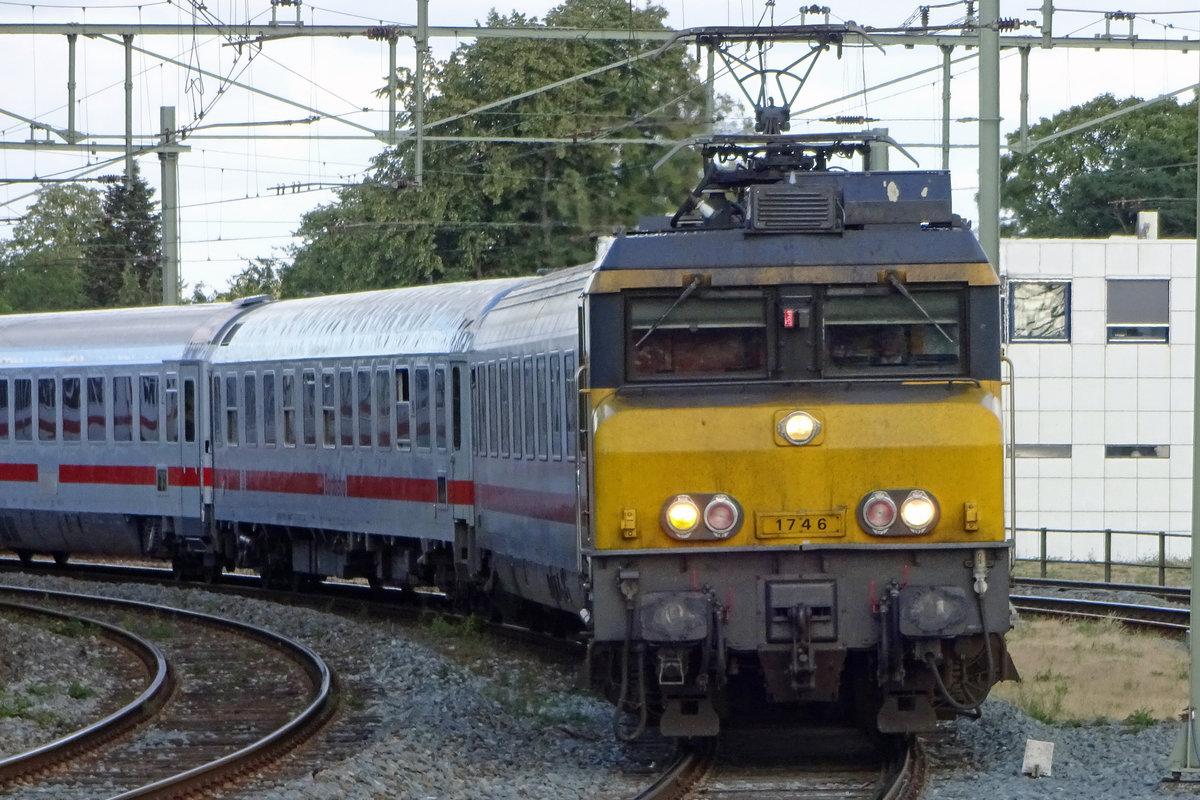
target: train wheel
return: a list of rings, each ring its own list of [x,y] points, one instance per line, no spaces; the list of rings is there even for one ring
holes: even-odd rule
[[[215,585],[221,582],[223,571],[222,566],[219,564],[206,565],[201,568],[201,578],[204,583],[211,585]]]
[[[21,564],[28,565],[32,562],[34,553],[28,550],[15,550],[16,554]]]
[[[56,551],[51,554],[56,565],[61,566],[67,565],[69,558],[69,553],[62,551]]]

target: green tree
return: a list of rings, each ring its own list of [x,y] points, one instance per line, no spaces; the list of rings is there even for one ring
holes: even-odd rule
[[[699,131],[705,91],[684,48],[677,48],[482,112],[472,109],[654,50],[658,45],[632,42],[482,39],[458,48],[448,60],[429,69],[432,92],[426,104],[426,124],[456,118],[427,130],[437,136],[563,139],[572,144],[536,144],[496,141],[427,142],[423,187],[413,187],[415,144],[410,139],[376,157],[367,180],[342,190],[337,201],[305,215],[299,231],[303,241],[281,282],[287,295],[519,274],[586,261],[593,252],[592,236],[632,224],[640,213],[671,213],[696,181],[695,164],[685,156],[673,160],[656,172],[651,167],[666,151],[654,141],[672,141]],[[544,25],[548,26],[662,28],[667,13],[658,5],[636,10],[625,0],[566,0],[540,21],[518,13],[488,16],[487,27]],[[402,72],[402,102],[412,108],[412,76]],[[649,144],[586,144],[600,138],[641,139]]]
[[[1190,237],[1195,235],[1197,113],[1195,101],[1182,106],[1170,98],[1042,144],[1027,153],[1018,152],[1019,133],[1007,135],[1012,152],[1001,159],[1001,204],[1012,213],[1002,228],[1005,235],[1036,237],[1104,237],[1115,234],[1134,234],[1138,210],[1157,210],[1162,236]],[[1040,139],[1140,103],[1138,98],[1118,100],[1107,93],[1031,126],[1029,139]]]
[[[142,178],[135,162],[133,179],[112,185],[105,193],[96,233],[84,271],[87,293],[92,305],[101,307],[150,305],[162,302],[162,273],[163,257],[160,214],[154,210],[153,191]]]
[[[75,309],[89,307],[85,276],[86,262],[101,210],[100,194],[96,189],[74,184],[51,184],[39,190],[36,199],[24,217],[14,226],[12,238],[0,244],[0,294],[3,298],[3,310],[20,312]]]
[[[276,258],[257,257],[246,264],[245,269],[233,277],[225,291],[215,293],[211,298],[202,294],[194,295],[193,302],[227,302],[239,298],[260,295],[270,295],[278,298],[281,293],[281,261]],[[196,297],[203,298],[198,301]]]

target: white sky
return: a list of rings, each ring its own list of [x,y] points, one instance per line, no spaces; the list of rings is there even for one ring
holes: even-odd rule
[[[330,191],[276,192],[273,187],[302,183],[337,183],[357,180],[383,144],[375,140],[319,139],[323,136],[365,136],[364,132],[327,118],[313,124],[220,127],[198,132],[184,142],[192,149],[179,158],[183,283],[220,289],[255,256],[282,255],[304,212],[334,199]],[[268,43],[260,52],[236,51],[199,26],[194,37],[138,36],[135,46],[239,81],[375,130],[387,128],[387,104],[373,94],[387,79],[387,45],[360,37],[348,40],[308,38]],[[880,118],[870,126],[887,128],[927,168],[941,167],[940,150],[912,146],[941,143],[941,51],[925,46],[907,50],[846,49],[840,61],[833,52],[824,53],[795,107],[821,109],[793,117],[793,133],[830,130],[818,117],[859,114]],[[1107,91],[1119,96],[1154,97],[1198,82],[1197,53],[1034,48],[1030,62],[1030,123]],[[134,137],[156,133],[161,105],[175,105],[178,125],[192,125],[200,108],[207,108],[204,124],[299,120],[310,113],[168,64],[148,55],[134,53]],[[64,36],[0,35],[0,109],[65,129],[67,123],[67,42]],[[104,144],[117,144],[124,132],[123,49],[119,43],[81,39],[77,51],[77,127]],[[41,23],[188,24],[199,19],[190,0],[95,0],[79,6],[63,0],[35,4],[0,0],[0,25]],[[978,80],[974,59],[953,67],[952,126],[955,209],[967,218],[976,218],[977,157],[975,153]],[[765,0],[660,0],[674,28],[765,23],[798,24],[800,2],[779,2],[767,9]],[[74,176],[116,154],[54,153],[0,148],[0,180]],[[314,2],[300,7],[304,24],[335,25],[414,24],[416,0],[359,0],[344,11]],[[1143,39],[1200,39],[1200,15],[1193,0],[1138,0],[1125,6],[1151,5],[1154,10],[1138,11],[1134,32]],[[515,9],[540,18],[557,3],[546,0],[432,0],[430,25],[472,25],[494,7],[505,14]],[[864,26],[889,27],[904,24],[918,7],[881,0],[827,0],[834,22],[852,20]],[[1054,17],[1056,36],[1091,37],[1105,32],[1104,12],[1121,10],[1116,0],[1078,0]],[[1019,59],[1014,51],[1002,53],[1002,132],[1015,130],[1019,122]],[[207,14],[226,23],[269,20],[270,0],[207,0]],[[0,183],[0,220],[21,216],[37,183]],[[1001,0],[1001,16],[1041,22],[1041,0]],[[22,142],[32,137],[29,124],[0,113],[0,142]],[[965,16],[965,4],[933,9],[932,23],[950,23]],[[139,161],[142,173],[156,189],[161,175],[157,157],[144,155]],[[782,67],[801,51],[779,48],[769,65]],[[863,90],[930,67],[931,72],[864,94]],[[412,41],[402,38],[397,53],[401,64],[412,64]],[[434,55],[443,58],[459,42],[435,38]],[[88,174],[117,174],[123,169],[121,161]],[[1113,21],[1112,33],[1127,35],[1130,23]],[[256,138],[201,139],[201,134],[241,137],[252,133]],[[734,84],[726,82],[719,90],[741,98]],[[281,8],[280,19],[294,21],[294,9]],[[908,163],[893,153],[892,168],[904,168]],[[1022,35],[1039,36],[1035,27],[1023,27]],[[956,47],[955,59],[969,53]]]

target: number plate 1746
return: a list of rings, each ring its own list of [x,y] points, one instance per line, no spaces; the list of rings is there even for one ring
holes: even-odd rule
[[[827,513],[793,514],[758,513],[756,517],[757,536],[762,537],[840,537],[843,533],[843,515],[837,511]]]

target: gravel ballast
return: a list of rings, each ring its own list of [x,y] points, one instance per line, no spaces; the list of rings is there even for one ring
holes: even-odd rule
[[[484,669],[465,667],[392,624],[356,621],[317,611],[219,595],[199,589],[107,584],[9,573],[0,583],[96,594],[161,603],[256,623],[298,640],[321,654],[344,682],[349,710],[330,733],[358,737],[350,750],[312,768],[285,770],[286,778],[256,781],[234,797],[258,800],[309,800],[313,798],[391,798],[416,800],[630,798],[648,784],[645,765],[630,760],[610,733],[611,706],[573,689],[574,671],[503,653],[489,655]],[[1181,723],[1163,723],[1134,731],[1121,724],[1063,727],[1040,724],[1002,701],[988,700],[981,720],[949,723],[926,741],[933,772],[924,796],[930,800],[1020,800],[1051,797],[1124,800],[1190,794],[1197,784],[1161,784]],[[9,686],[16,670],[38,669],[38,641],[18,643],[21,632],[36,640],[37,632],[5,628],[6,669],[0,684]],[[25,722],[0,727],[0,758],[54,737]],[[1035,779],[1020,774],[1028,739],[1054,743],[1052,775]],[[84,659],[76,680],[98,687],[107,686],[101,659]],[[44,660],[47,669],[61,673],[62,665]],[[19,789],[0,796],[20,799]]]

